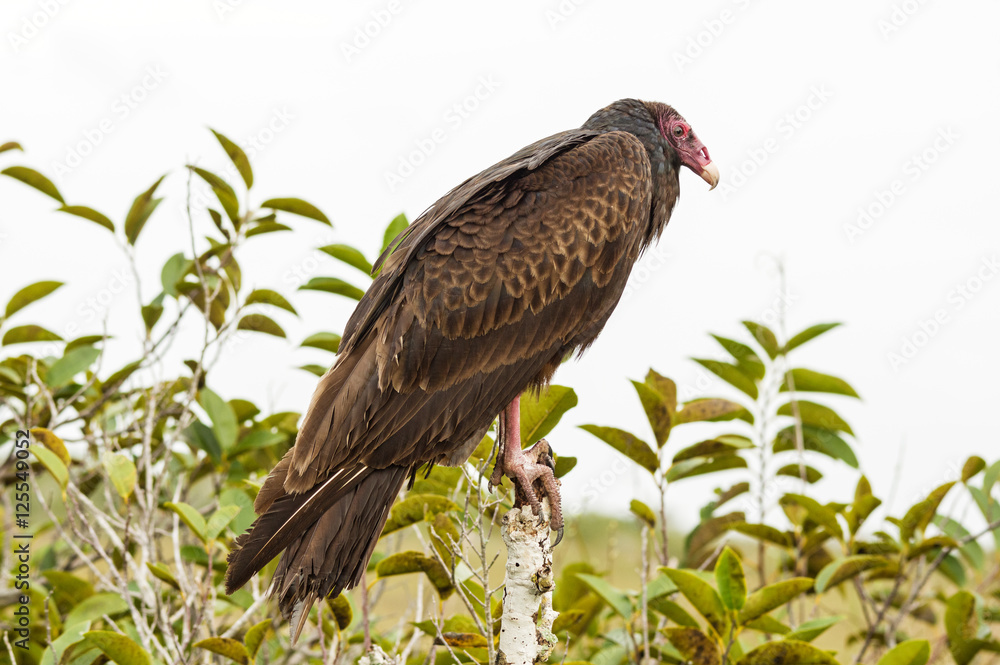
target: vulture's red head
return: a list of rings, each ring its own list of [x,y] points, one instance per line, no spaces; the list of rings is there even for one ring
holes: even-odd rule
[[[718,184],[720,177],[718,169],[712,162],[707,149],[684,118],[671,107],[664,104],[657,104],[653,107],[656,111],[659,129],[662,136],[675,149],[682,163],[711,185],[712,190]]]
[[[647,102],[635,99],[621,99],[593,114],[582,127],[598,131],[627,131],[637,136],[646,146],[655,170],[658,156],[675,167],[685,165],[714,188],[718,184],[720,177],[718,169],[712,162],[707,149],[697,136],[687,121],[671,106],[658,102]]]

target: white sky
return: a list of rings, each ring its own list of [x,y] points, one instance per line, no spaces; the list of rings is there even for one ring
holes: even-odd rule
[[[155,213],[138,244],[145,300],[156,296],[162,261],[185,245],[186,222],[177,204],[185,188],[185,162],[222,170],[226,159],[205,126],[218,129],[240,143],[256,140],[254,203],[272,196],[301,196],[321,207],[336,229],[293,219],[296,232],[251,241],[241,260],[256,285],[291,293],[303,269],[367,284],[363,276],[309,251],[322,244],[347,241],[373,256],[386,223],[401,210],[412,218],[459,181],[538,138],[579,125],[595,110],[621,97],[670,102],[690,121],[722,170],[724,184],[714,192],[687,170],[681,176],[683,195],[661,244],[637,267],[632,290],[584,362],[563,367],[555,381],[576,387],[581,403],[565,422],[620,426],[650,438],[628,378],[641,378],[650,366],[690,387],[701,375],[688,356],[724,357],[706,332],[741,337],[740,320],[765,318],[780,294],[766,255],[785,256],[790,285],[788,332],[822,321],[847,323],[800,354],[798,364],[848,378],[865,402],[830,399],[854,426],[861,463],[879,493],[888,494],[897,464],[904,472],[894,508],[901,511],[932,486],[951,478],[969,453],[996,460],[1000,361],[1000,232],[996,212],[1000,44],[996,38],[1000,4],[984,0],[959,3],[852,0],[836,3],[729,0],[701,3],[584,0],[502,2],[170,2],[5,0],[0,11],[0,140],[19,140],[28,152],[0,155],[0,165],[27,164],[51,175],[69,202],[92,205],[120,223],[133,197],[169,170],[162,192],[174,198]],[[125,262],[108,233],[82,220],[53,212],[50,200],[8,179],[0,179],[0,265],[5,266],[0,299],[41,278],[71,283],[20,318],[62,332],[69,323],[97,333],[103,316],[85,303],[114,289]],[[291,341],[259,337],[236,347],[215,371],[214,388],[225,397],[248,397],[282,409],[304,410],[316,379],[293,365],[331,362],[327,353],[293,347],[306,335],[320,329],[340,331],[351,307],[347,300],[319,293],[292,294],[304,319],[277,315]],[[581,466],[566,479],[567,504],[612,465],[616,453],[574,427],[562,426],[551,439],[558,452],[580,456]],[[134,293],[111,297],[109,329],[121,335],[114,367],[134,358]],[[636,490],[649,501],[651,484],[626,471],[590,508],[622,511]],[[673,493],[674,513],[689,525],[715,481],[693,480]],[[394,188],[386,179],[415,149],[430,142],[434,150]],[[842,470],[823,483],[825,497],[847,500],[857,476]],[[848,237],[860,209],[877,205],[895,185],[894,199],[871,225]],[[904,337],[923,344],[909,361],[894,367],[888,354],[901,352]],[[944,322],[928,339],[914,334],[937,313]],[[365,44],[356,32],[380,17],[384,24]],[[451,107],[478,94],[465,118]],[[714,380],[706,392],[731,394]]]

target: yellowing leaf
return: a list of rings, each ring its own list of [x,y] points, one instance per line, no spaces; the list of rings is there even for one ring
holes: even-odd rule
[[[248,665],[250,662],[250,656],[247,649],[242,643],[235,639],[220,637],[211,637],[200,641],[194,644],[194,647],[203,649],[222,656],[242,665]]]
[[[99,649],[112,661],[120,665],[151,665],[151,659],[149,653],[127,636],[110,631],[89,631],[83,635],[88,642]]]
[[[127,501],[133,492],[137,481],[137,474],[134,462],[124,454],[107,451],[102,455],[102,463],[120,497]]]
[[[42,427],[35,427],[30,429],[30,432],[36,441],[40,443],[57,456],[68,467],[71,463],[71,459],[63,440],[50,430]]]

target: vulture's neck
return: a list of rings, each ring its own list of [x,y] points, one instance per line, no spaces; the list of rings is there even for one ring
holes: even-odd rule
[[[623,131],[631,133],[641,140],[646,148],[652,169],[652,196],[650,214],[644,245],[648,245],[658,238],[668,223],[673,208],[679,196],[679,182],[678,175],[680,160],[673,148],[665,141],[646,108],[640,101],[633,107],[619,108],[609,107],[595,114],[582,127],[602,132]]]

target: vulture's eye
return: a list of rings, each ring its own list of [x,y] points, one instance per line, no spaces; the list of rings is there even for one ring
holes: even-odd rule
[[[675,137],[681,138],[685,136],[687,132],[687,128],[682,125],[678,125],[673,128],[673,133]]]

